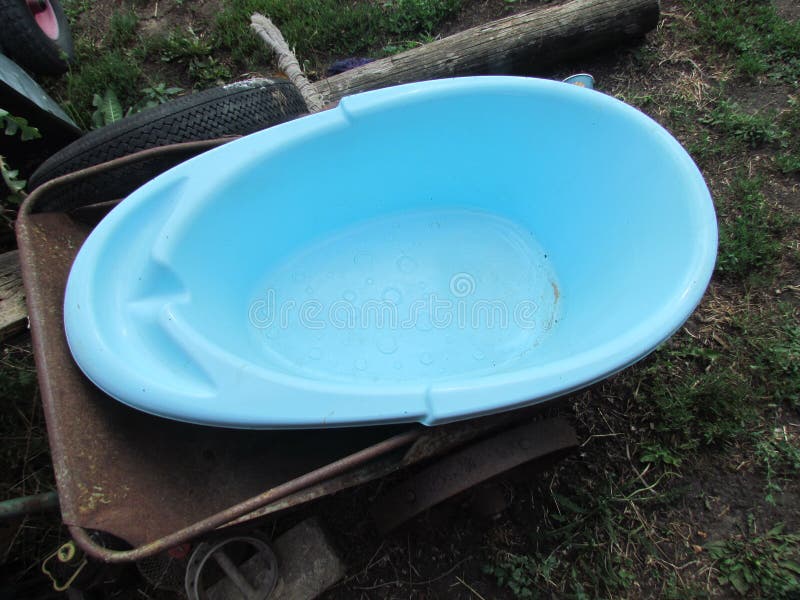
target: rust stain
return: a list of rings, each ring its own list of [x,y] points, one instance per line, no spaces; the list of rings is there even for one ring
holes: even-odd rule
[[[553,289],[554,299],[554,300],[557,304],[558,301],[560,296],[560,292],[558,287],[556,283],[552,281],[551,280],[551,285]]]

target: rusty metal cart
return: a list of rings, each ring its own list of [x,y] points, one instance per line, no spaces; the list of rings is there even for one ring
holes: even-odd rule
[[[542,456],[575,446],[575,433],[563,418],[537,419],[533,408],[432,428],[408,425],[305,431],[255,431],[219,429],[177,422],[138,412],[106,396],[85,377],[72,360],[63,331],[63,294],[72,261],[93,227],[119,200],[102,196],[104,187],[123,168],[129,174],[132,168],[151,177],[192,156],[228,141],[224,139],[174,145],[145,151],[53,180],[35,191],[23,205],[16,225],[34,349],[63,520],[77,547],[91,559],[105,563],[131,562],[156,556],[234,525],[245,523],[375,479],[415,464],[415,474],[386,495],[374,511],[380,529],[389,530],[426,508],[495,475]],[[215,556],[227,574],[235,579],[236,567]]]

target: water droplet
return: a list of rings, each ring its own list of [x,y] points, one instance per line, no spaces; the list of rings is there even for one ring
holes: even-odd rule
[[[370,277],[366,279],[366,284],[369,285],[373,285],[374,283],[374,279]]]
[[[485,353],[479,350],[476,350],[473,354],[473,358],[476,360],[483,360],[485,357]]]
[[[421,364],[425,365],[429,365],[433,363],[433,357],[430,353],[426,352],[420,355],[420,360]]]
[[[384,354],[391,354],[395,352],[398,348],[396,339],[392,336],[386,336],[379,339],[377,343],[377,346],[380,352]]]
[[[313,287],[309,286],[308,285],[305,289],[306,293],[310,295],[314,293],[314,291]]]
[[[319,360],[322,356],[322,352],[320,348],[316,347],[313,347],[309,352],[309,357],[314,360]]]
[[[362,371],[366,370],[367,366],[367,361],[363,359],[359,359],[355,361],[355,368],[358,370]]]
[[[395,361],[394,366],[394,368],[398,370],[402,369],[402,365],[403,366],[401,361]]]
[[[402,294],[397,288],[393,287],[389,287],[384,290],[382,294],[382,299],[395,305],[400,303],[402,299]]]
[[[415,260],[409,256],[403,254],[397,261],[397,266],[400,271],[404,273],[410,273],[415,270],[417,265]]]
[[[433,229],[437,230],[441,228],[441,226],[439,222],[438,221],[434,221],[430,223],[430,227]]]
[[[345,290],[343,293],[342,297],[347,301],[351,303],[355,301],[357,297],[357,295],[354,291],[350,290]]]

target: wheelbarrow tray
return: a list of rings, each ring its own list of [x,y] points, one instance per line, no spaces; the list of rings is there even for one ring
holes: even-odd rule
[[[117,198],[96,204],[96,192],[118,167],[134,165],[153,176],[188,158],[227,141],[217,140],[175,145],[149,150],[56,179],[35,191],[23,204],[16,224],[34,351],[63,520],[79,545],[91,555],[107,561],[137,560],[231,523],[264,515],[382,476],[407,465],[447,452],[460,444],[512,423],[520,424],[520,411],[433,428],[410,425],[382,426],[326,430],[258,431],[222,429],[183,423],[141,413],[109,397],[89,381],[74,362],[68,348],[63,325],[64,290],[73,260],[93,227],[117,202]],[[114,535],[135,549],[117,553],[100,547],[86,532],[95,529]],[[64,206],[59,198],[78,189],[86,189],[91,206]]]

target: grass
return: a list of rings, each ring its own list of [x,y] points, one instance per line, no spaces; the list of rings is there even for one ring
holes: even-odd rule
[[[782,148],[776,158],[776,164],[780,171],[785,174],[795,174],[800,172],[800,101],[797,96],[789,97],[788,108],[779,116],[779,123],[784,129],[786,133],[782,142]]]
[[[139,19],[136,13],[129,9],[128,11],[116,12],[112,15],[109,26],[108,42],[111,47],[125,47],[136,41],[136,36]]]
[[[91,128],[91,114],[95,111],[92,102],[95,94],[104,94],[106,90],[112,90],[121,103],[125,107],[135,104],[139,100],[142,74],[142,67],[132,56],[118,49],[106,50],[88,42],[79,42],[76,50],[77,58],[81,66],[73,69],[67,75],[63,101],[62,103],[79,125],[86,129]]]
[[[707,43],[731,54],[736,68],[741,75],[748,78],[766,77],[791,82],[797,80],[800,75],[800,22],[789,22],[779,16],[769,0],[691,0],[687,4],[694,11],[698,42]]]
[[[681,489],[665,485],[672,475],[667,472],[647,482],[644,476],[625,479],[630,472],[624,467],[608,465],[604,473],[592,472],[573,462],[570,466],[581,474],[580,483],[549,483],[550,492],[539,489],[534,506],[536,528],[515,541],[511,549],[495,542],[486,557],[484,572],[493,577],[497,584],[508,589],[518,598],[550,597],[553,592],[560,597],[579,598],[606,598],[642,594],[640,574],[648,559],[630,549],[644,546],[655,558],[667,558],[655,545],[662,532],[657,522],[649,517],[652,512],[670,505],[681,493]],[[648,581],[662,593],[675,586],[667,579],[665,570],[651,566],[648,571]]]
[[[681,506],[699,501],[687,486],[703,486],[702,479],[735,469],[748,473],[739,490],[730,490],[730,504],[738,493],[755,507],[751,527],[769,528],[771,510],[794,515],[800,460],[797,414],[800,390],[800,316],[795,298],[776,297],[776,290],[798,278],[797,212],[776,203],[769,192],[774,181],[795,173],[800,161],[800,113],[795,95],[775,106],[752,109],[743,103],[733,79],[752,81],[758,74],[770,85],[784,85],[795,64],[776,59],[788,35],[782,23],[779,35],[750,40],[764,59],[765,69],[755,74],[734,46],[713,38],[727,33],[706,20],[722,2],[686,3],[693,11],[674,36],[698,51],[711,42],[707,56],[668,49],[665,61],[681,64],[665,77],[678,85],[648,85],[654,63],[651,48],[635,52],[629,63],[633,72],[646,74],[638,87],[626,80],[616,94],[646,111],[670,128],[699,161],[712,188],[719,219],[719,252],[711,299],[697,312],[697,319],[650,357],[574,404],[589,441],[596,435],[603,439],[591,450],[556,474],[546,489],[533,495],[536,528],[530,539],[512,544],[490,542],[484,571],[516,597],[700,597],[735,594],[759,598],[797,597],[800,592],[797,573],[798,521],[793,517],[790,531],[770,530],[768,534],[709,535],[697,517],[690,524]],[[746,3],[729,11],[740,22],[733,30],[738,41],[763,35],[763,27],[778,23],[771,6]],[[700,494],[702,510],[729,511],[732,505]],[[714,68],[715,79],[702,78]]]
[[[766,144],[777,142],[786,134],[778,125],[775,112],[751,113],[744,111],[735,103],[723,98],[718,103],[708,114],[700,118],[700,122],[709,125],[725,138],[729,143],[733,143],[734,147],[740,145],[750,149],[758,148]]]
[[[774,214],[768,206],[762,190],[763,180],[759,178],[750,178],[739,172],[725,190],[720,212],[719,248],[717,270],[723,275],[741,280],[775,266],[780,252],[780,244],[778,234],[782,225],[780,217]]]
[[[249,30],[249,15],[256,11],[269,16],[281,30],[290,46],[294,48],[301,62],[306,61],[313,69],[318,70],[327,57],[346,57],[354,55],[377,55],[385,47],[403,47],[430,36],[446,19],[455,15],[461,5],[461,0],[389,0],[381,3],[355,2],[344,5],[336,0],[229,0],[217,18],[213,33],[216,44],[222,49],[228,50],[236,64],[244,68],[267,62],[269,58],[264,47]]]
[[[784,533],[782,525],[777,525],[759,536],[751,517],[750,530],[734,538],[710,544],[706,547],[713,559],[717,561],[716,565],[719,572],[718,580],[721,585],[730,585],[741,597],[761,597],[779,599],[797,598],[800,593],[800,535]]]
[[[104,96],[109,89],[117,97],[124,108],[134,107],[142,101],[141,89],[163,83],[148,78],[146,74],[159,64],[180,74],[179,86],[201,89],[225,83],[241,72],[271,68],[272,58],[264,45],[249,29],[249,15],[256,11],[269,15],[279,26],[300,60],[311,73],[323,73],[326,63],[333,58],[357,55],[383,56],[407,49],[432,39],[432,35],[443,22],[457,13],[463,0],[390,0],[381,3],[355,2],[346,6],[337,0],[225,0],[214,21],[201,30],[182,25],[163,33],[143,34],[134,5],[120,9],[111,16],[107,30],[100,36],[81,35],[80,26],[73,26],[77,34],[77,58],[67,77],[66,89],[58,90],[64,104],[78,123],[87,129],[91,124],[92,100],[97,95]],[[70,0],[65,3],[67,13],[74,21],[90,9],[85,0]]]
[[[216,47],[210,38],[204,35],[199,35],[191,27],[181,30],[174,30],[161,42],[155,42],[160,49],[160,59],[164,62],[177,62],[185,65],[190,79],[197,88],[201,89],[223,84],[231,78],[232,74],[229,68],[217,60],[213,55]]]

